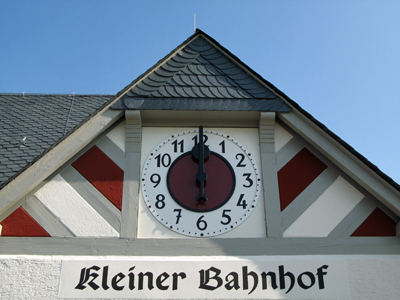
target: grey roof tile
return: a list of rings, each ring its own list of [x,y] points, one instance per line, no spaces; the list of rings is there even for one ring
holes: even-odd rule
[[[247,111],[266,111],[287,112],[291,109],[282,99],[297,109],[395,188],[400,191],[400,186],[350,146],[339,138],[291,99],[251,69],[216,41],[198,29],[195,34],[188,39],[189,44],[179,51],[175,50],[153,68],[139,77],[130,85],[119,93],[123,97],[112,106],[116,109],[133,109],[144,110],[149,109],[182,110],[186,109],[216,111],[228,110]],[[112,99],[112,95],[75,95],[75,100],[67,126],[64,125],[71,106],[72,95],[12,94],[0,94],[0,189],[52,148],[77,127],[82,124]],[[202,34],[215,45],[222,49],[223,53],[201,36]],[[26,144],[21,148],[21,139],[27,137]],[[224,54],[228,53],[235,63]]]
[[[104,105],[110,101],[113,96],[109,95],[72,95],[62,94],[58,95],[40,94],[0,94],[0,190],[9,182],[41,156],[52,148],[75,128],[86,120]],[[67,124],[67,117],[71,108],[71,112]],[[26,137],[24,145],[22,142],[23,137]],[[66,127],[66,134],[63,133]]]
[[[268,89],[241,67],[235,63],[217,48],[199,35],[178,52],[173,54],[157,66],[145,77],[129,88],[117,103],[112,108],[121,109],[172,110],[266,110],[271,111],[278,108],[280,112],[287,112],[291,109],[275,93]],[[171,99],[179,99],[183,101],[171,101]],[[274,100],[265,103],[265,99]],[[252,100],[261,102],[257,104]],[[206,103],[202,99],[208,99]],[[159,101],[163,99],[169,101]],[[221,98],[223,101],[216,100]]]

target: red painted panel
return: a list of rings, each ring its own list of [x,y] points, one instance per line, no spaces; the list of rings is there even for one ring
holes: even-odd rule
[[[47,237],[51,236],[31,217],[22,207],[20,207],[17,209],[5,219],[1,222],[2,228],[1,236],[22,236],[26,237],[30,236],[41,237]]]
[[[83,176],[100,192],[121,211],[122,203],[123,180],[124,174],[123,170],[116,165],[113,161],[96,146],[94,146],[90,149],[71,165]]]
[[[304,148],[296,155],[283,167],[278,172],[278,176],[281,210],[282,211],[310,184],[328,167],[322,162],[307,149]]]
[[[396,236],[396,222],[392,219],[384,212],[380,208],[376,208],[360,226],[355,230],[351,236]]]
[[[234,175],[233,171],[226,163],[223,159],[211,153],[209,157],[205,160],[205,164],[204,168],[208,178],[204,186],[204,193],[208,198],[208,202],[197,202],[195,198],[199,195],[200,189],[199,183],[196,179],[196,175],[198,172],[198,161],[195,160],[190,153],[183,156],[172,165],[170,170],[168,183],[170,188],[170,191],[175,200],[187,208],[194,210],[212,210],[223,205],[230,197],[233,191],[234,185]]]

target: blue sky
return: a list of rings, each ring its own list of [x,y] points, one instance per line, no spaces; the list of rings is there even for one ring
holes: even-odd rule
[[[258,1],[252,0],[171,1],[75,0],[44,1],[0,0],[0,92],[103,94],[115,94],[144,72],[181,43],[194,32],[194,16],[196,12],[196,25],[224,46],[255,71],[278,88],[400,184],[400,163],[398,159],[400,148],[400,0],[325,1],[315,0]]]

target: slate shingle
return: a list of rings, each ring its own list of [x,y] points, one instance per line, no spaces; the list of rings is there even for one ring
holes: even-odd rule
[[[20,94],[0,94],[0,190],[17,175],[62,139],[62,138],[87,119],[114,96],[108,95],[76,95]],[[67,122],[67,118],[71,107],[71,114]],[[25,136],[26,138],[24,144],[22,140]],[[74,98],[72,108],[71,105],[72,99]],[[66,131],[64,136],[65,126]]]
[[[181,50],[175,50],[153,68],[138,78],[128,87],[119,93],[123,97],[112,106],[116,109],[131,109],[144,110],[149,109],[182,110],[186,109],[216,111],[226,110],[247,111],[264,111],[287,112],[291,110],[287,103],[293,106],[380,176],[399,191],[400,186],[360,154],[339,138],[291,99],[252,70],[226,49],[198,29],[195,34],[186,41],[192,41]],[[44,95],[0,94],[0,189],[47,151],[53,147],[76,127],[84,122],[101,107],[112,99],[112,95],[75,95],[75,100],[67,126],[66,121],[71,105],[72,95]],[[206,36],[213,44],[218,46],[224,53],[228,53],[235,63],[200,35]],[[25,145],[21,146],[22,137],[27,137]],[[10,169],[10,165],[17,166],[14,171]]]
[[[250,110],[267,111],[290,112],[290,107],[284,103],[280,97],[263,85],[214,46],[202,37],[198,36],[179,51],[175,53],[158,66],[141,81],[129,88],[119,101],[112,106],[117,109],[166,110],[216,110],[243,111]]]
[[[273,98],[278,97],[258,82],[206,40],[200,36],[167,60],[156,69],[152,74],[130,89],[130,90],[122,99],[133,97],[143,96],[155,98],[168,98],[172,97],[191,98],[216,98],[220,99],[233,98],[240,98],[247,99],[264,97]]]

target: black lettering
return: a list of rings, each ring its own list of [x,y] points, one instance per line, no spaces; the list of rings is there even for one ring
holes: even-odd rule
[[[104,266],[103,269],[102,286],[103,289],[105,290],[109,289],[109,286],[107,285],[108,275],[108,270],[109,266]]]
[[[279,286],[277,286],[276,275],[274,272],[269,272],[267,273],[263,272],[261,273],[262,281],[262,288],[263,290],[268,289],[267,278],[267,276],[270,276],[271,283],[271,287],[274,289],[275,289]]]
[[[95,290],[96,290],[100,287],[98,285],[93,282],[99,275],[96,273],[90,273],[91,270],[95,270],[96,271],[100,270],[100,267],[94,265],[88,269],[84,268],[81,270],[80,279],[78,285],[74,288],[82,290],[86,288],[87,287],[83,284],[86,284],[90,278],[91,276],[92,278],[92,280],[87,284]]]
[[[221,272],[220,270],[214,267],[211,267],[205,271],[203,269],[199,271],[200,275],[200,284],[199,288],[213,291],[214,290],[220,287],[223,283],[222,279],[218,276]],[[214,279],[216,282],[216,286],[208,285],[210,279]],[[215,273],[214,274],[213,277],[210,277],[210,271]]]
[[[186,274],[183,272],[182,272],[178,274],[177,273],[173,273],[172,275],[173,279],[173,290],[177,290],[178,288],[178,277],[182,277],[180,278],[184,279],[186,278]]]
[[[85,278],[87,278],[86,273],[86,268],[82,268],[81,270],[79,282],[77,286],[76,285],[75,289],[79,289],[82,290],[86,288],[87,287],[82,284],[86,283],[87,279]]]
[[[225,285],[225,288],[228,290],[232,290],[230,289],[235,288],[235,290],[238,290],[240,288],[239,283],[239,277],[237,273],[235,272],[231,272],[226,276],[225,280],[228,281]],[[229,282],[229,277],[231,276],[233,277]]]
[[[129,281],[129,289],[132,290],[135,288],[134,281],[135,276],[134,275],[131,271],[130,273],[128,273]],[[134,270],[135,269],[135,265],[134,267],[132,267],[128,270],[130,271]]]
[[[122,279],[126,277],[123,273],[119,272],[121,273],[119,273],[112,278],[112,286],[114,290],[123,290],[124,286],[119,286],[117,285]]]
[[[315,283],[315,278],[313,274],[313,273],[307,271],[300,274],[297,279],[298,283],[301,288],[306,289],[311,288]],[[302,278],[303,278],[303,275],[307,275],[310,279],[310,285],[307,286],[304,282]]]
[[[326,272],[324,272],[323,269],[327,269],[328,267],[328,265],[325,265],[321,266],[321,267],[317,269],[317,273],[315,274],[319,277],[318,278],[319,289],[324,289],[325,287],[324,282],[324,278],[322,277],[328,273]]]
[[[253,287],[251,291],[247,294],[251,294],[256,288],[258,284],[258,275],[254,272],[252,271],[248,273],[247,268],[247,266],[243,266],[242,268],[243,282],[243,289],[246,290],[248,289],[248,277],[249,275],[253,277]]]
[[[148,289],[151,290],[154,288],[153,283],[153,273],[149,272],[146,272],[144,275],[142,271],[141,273],[138,274],[139,279],[138,288],[139,290],[143,290],[143,281],[144,276],[147,276],[148,280]]]
[[[290,286],[288,290],[287,289],[286,294],[290,292],[294,286],[295,282],[295,276],[290,272],[285,273],[284,270],[284,266],[282,265],[280,266],[279,267],[279,273],[280,285],[280,289],[285,289],[285,277],[289,277],[290,279]]]
[[[167,273],[165,272],[161,274],[157,277],[156,281],[156,285],[158,289],[163,290],[167,290],[169,287],[169,285],[165,286],[162,285],[163,282],[171,276]]]

